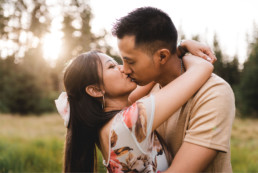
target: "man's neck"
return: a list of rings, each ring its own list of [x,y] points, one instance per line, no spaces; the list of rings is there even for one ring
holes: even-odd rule
[[[162,70],[161,74],[156,82],[160,84],[162,88],[163,87],[165,86],[169,83],[181,75],[181,60],[176,56],[178,55],[173,55],[168,61],[162,68]]]

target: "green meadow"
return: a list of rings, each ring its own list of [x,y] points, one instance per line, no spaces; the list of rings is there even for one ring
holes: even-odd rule
[[[23,117],[16,115],[0,115],[0,172],[4,173],[7,172],[62,172],[63,154],[63,149],[65,138],[66,128],[64,127],[62,119],[56,114],[47,114],[49,115],[35,116],[32,115]],[[237,118],[234,122],[232,133],[231,147],[233,172],[258,172],[258,119],[241,119]],[[102,161],[100,153],[98,153],[99,163],[99,172],[106,172],[102,165]]]

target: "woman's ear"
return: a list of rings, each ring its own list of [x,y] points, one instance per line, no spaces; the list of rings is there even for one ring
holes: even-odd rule
[[[90,85],[85,88],[86,93],[93,97],[97,97],[95,98],[100,97],[101,97],[105,94],[104,93],[100,88],[95,85]]]

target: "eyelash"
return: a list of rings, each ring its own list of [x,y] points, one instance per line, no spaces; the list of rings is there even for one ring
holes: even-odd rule
[[[110,65],[109,68],[113,68],[117,65]]]
[[[128,64],[133,65],[135,63],[133,62],[127,62]]]

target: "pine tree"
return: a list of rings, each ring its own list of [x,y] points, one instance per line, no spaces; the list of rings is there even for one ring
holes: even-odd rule
[[[249,52],[250,52],[247,60],[244,64],[244,68],[241,77],[241,81],[239,89],[240,89],[240,96],[241,100],[240,105],[241,112],[246,116],[254,116],[258,117],[258,76],[257,78],[258,70],[258,30],[257,28],[254,32],[253,42],[249,43]]]

